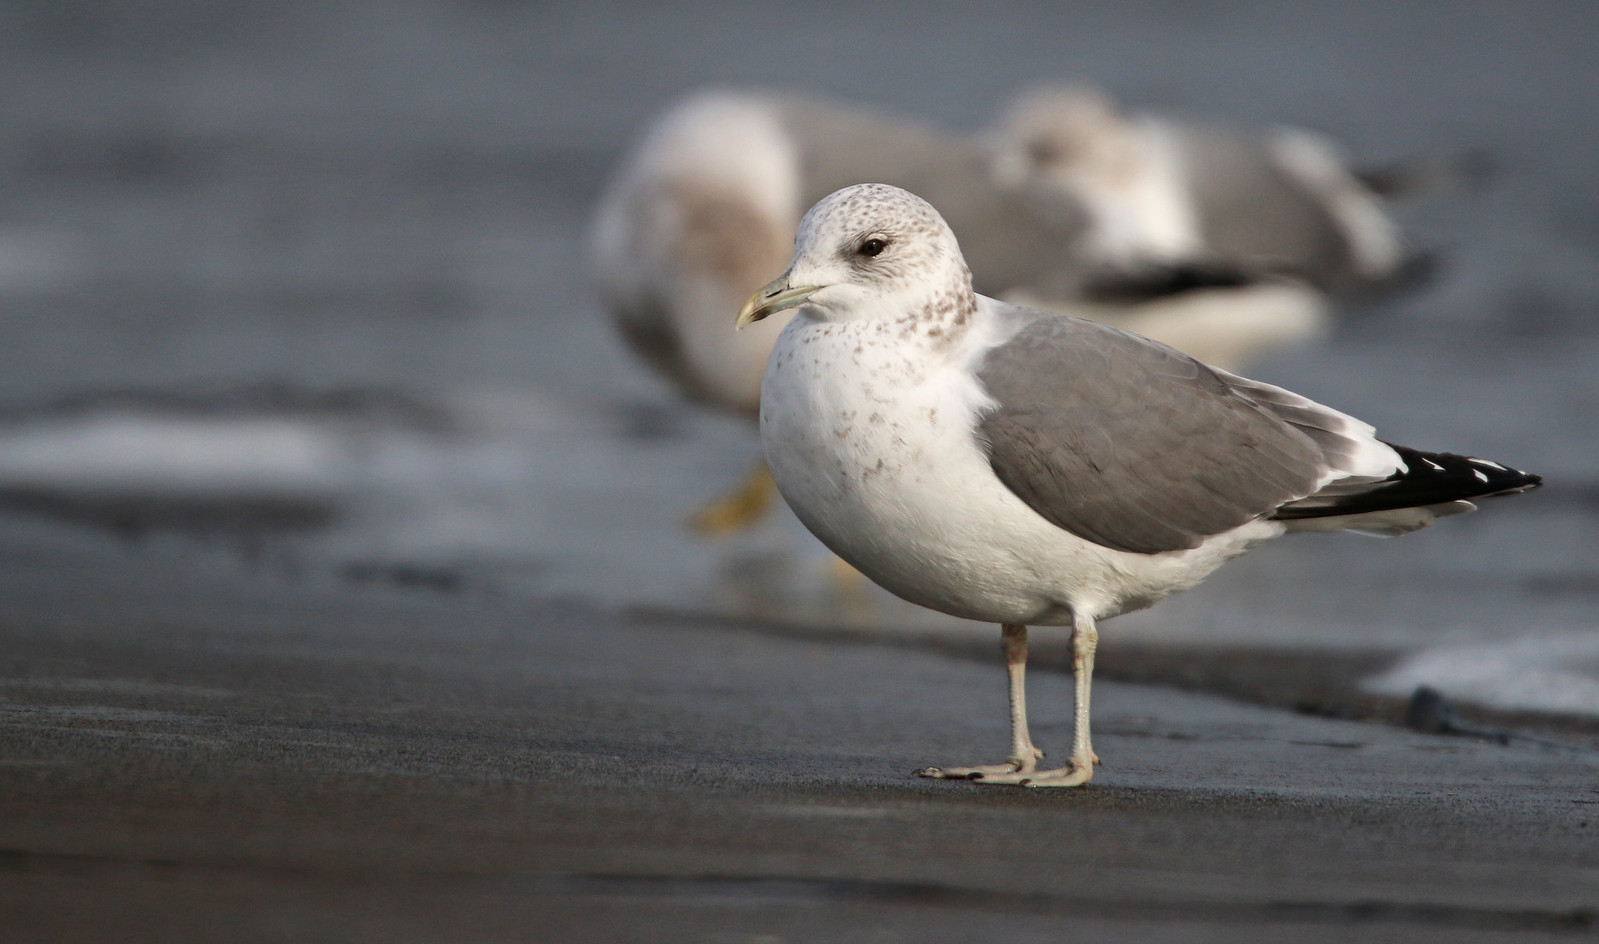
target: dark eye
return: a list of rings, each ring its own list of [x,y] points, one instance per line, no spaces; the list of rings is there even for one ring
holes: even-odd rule
[[[868,257],[876,257],[887,247],[887,240],[879,237],[873,237],[864,241],[858,248],[857,254]]]
[[[1066,156],[1064,149],[1055,143],[1045,140],[1036,140],[1029,142],[1027,148],[1029,156],[1036,165],[1047,165],[1062,161]]]

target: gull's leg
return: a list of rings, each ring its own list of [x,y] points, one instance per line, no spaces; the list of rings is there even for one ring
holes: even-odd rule
[[[925,768],[915,772],[920,776],[943,779],[964,779],[979,780],[1032,772],[1044,753],[1032,744],[1028,729],[1025,690],[1025,670],[1028,653],[1026,625],[1006,624],[1002,626],[1002,647],[1005,658],[1008,680],[1011,729],[1011,753],[1004,764],[957,768]]]
[[[1031,741],[1028,725],[1025,689],[1025,674],[1028,655],[1027,626],[1018,624],[1002,624],[1002,647],[1006,662],[1011,730],[1011,754],[1007,760],[1009,766],[1018,771],[1030,771],[1036,769],[1036,762],[1044,756],[1043,752],[1035,747]]]
[[[714,501],[689,518],[688,524],[697,532],[710,536],[723,536],[744,530],[750,527],[766,513],[776,492],[775,483],[764,461],[759,461],[737,489]]]
[[[1097,758],[1092,749],[1090,733],[1090,700],[1093,665],[1098,636],[1094,620],[1089,616],[1078,614],[1074,618],[1071,641],[1075,687],[1074,735],[1072,752],[1065,767],[1046,771],[1018,768],[991,774],[987,768],[977,768],[979,775],[967,777],[982,783],[1015,785],[1029,787],[1070,787],[1084,785],[1090,781]],[[959,776],[958,771],[950,771],[944,776]]]
[[[1091,775],[1091,767],[1101,763],[1092,748],[1090,718],[1092,677],[1098,638],[1097,628],[1092,618],[1075,615],[1072,639],[1074,676],[1076,680],[1074,715],[1074,739],[1070,765],[1083,767]]]

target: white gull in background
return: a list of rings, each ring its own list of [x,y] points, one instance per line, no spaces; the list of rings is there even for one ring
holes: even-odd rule
[[[920,770],[924,776],[1035,786],[1072,786],[1087,783],[1097,762],[1090,740],[1089,705],[1098,621],[1146,606],[1195,584],[1227,560],[1290,531],[1408,532],[1474,507],[1468,499],[1532,489],[1540,478],[1480,459],[1415,450],[1378,440],[1370,426],[1291,392],[1213,369],[1166,346],[1085,320],[1017,307],[976,294],[953,232],[929,203],[896,187],[865,183],[822,199],[803,219],[789,269],[749,298],[737,321],[748,326],[784,309],[797,311],[776,342],[764,379],[761,406],[762,446],[778,487],[801,521],[834,552],[888,590],[912,602],[956,616],[1001,624],[1011,688],[1012,750],[1002,764]],[[1045,771],[1028,733],[1023,679],[1028,624],[1070,625],[1076,686],[1074,741],[1065,766]]]
[[[1120,257],[1112,264],[1078,197],[1042,185],[996,182],[982,144],[893,114],[791,95],[712,91],[694,95],[661,115],[623,164],[598,203],[589,250],[596,283],[628,346],[682,394],[703,405],[754,418],[767,355],[787,315],[735,334],[727,329],[727,315],[787,260],[802,211],[829,192],[862,180],[883,180],[924,194],[939,205],[964,245],[977,289],[990,294],[1018,293],[1032,303],[1066,310],[1151,336],[1218,363],[1235,365],[1264,352],[1304,341],[1323,332],[1327,304],[1320,293],[1301,283],[1230,277],[1184,283],[1193,273],[1148,272],[1147,260]],[[744,508],[759,508],[763,492],[758,475],[738,495],[700,515],[699,524],[709,531],[732,530],[748,522]]]
[[[1208,260],[1293,274],[1333,292],[1374,285],[1396,278],[1411,259],[1379,195],[1349,170],[1339,148],[1326,137],[1294,127],[1244,131],[1125,111],[1100,90],[1080,85],[1042,85],[1016,96],[989,137],[995,176],[1002,184],[1046,186],[1079,200],[1089,211],[1102,245],[1113,257],[1169,261]]]

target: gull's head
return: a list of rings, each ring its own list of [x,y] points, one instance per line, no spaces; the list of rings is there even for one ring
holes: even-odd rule
[[[752,295],[738,315],[737,326],[743,327],[784,309],[803,308],[829,320],[918,317],[962,317],[975,305],[969,274],[952,231],[934,208],[924,200],[900,188],[876,183],[846,187],[820,200],[800,222],[794,255],[787,271]]]
[[[1039,85],[1015,97],[995,131],[990,133],[991,170],[998,181],[1010,186],[1041,182],[1073,188],[1100,188],[1117,184],[1147,159],[1140,148],[1135,125],[1106,94],[1095,88],[1078,85]]]

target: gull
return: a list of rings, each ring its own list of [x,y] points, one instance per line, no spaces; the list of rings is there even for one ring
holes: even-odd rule
[[[1417,258],[1406,250],[1379,194],[1351,171],[1339,147],[1323,135],[1292,127],[1240,130],[1125,111],[1100,90],[1088,86],[1048,84],[1029,89],[1014,98],[989,136],[993,173],[1002,184],[1043,186],[1070,195],[1087,207],[1104,249],[1110,256],[1173,261],[1207,259],[1295,274],[1331,292],[1377,286],[1406,273]]]
[[[1304,284],[1202,272],[1197,283],[1174,278],[1164,262],[1109,258],[1077,197],[1049,187],[996,182],[982,143],[894,113],[790,94],[712,89],[691,96],[661,114],[622,162],[597,204],[588,249],[596,285],[628,348],[692,403],[755,420],[765,362],[787,315],[736,333],[727,330],[726,314],[786,263],[803,210],[841,186],[867,179],[886,180],[934,199],[964,243],[977,290],[1083,314],[1170,342],[1212,360],[1233,364],[1272,350],[1305,342],[1324,333],[1328,308],[1321,293]],[[759,468],[738,492],[696,516],[696,527],[711,534],[736,530],[760,514],[770,482]]]
[[[1287,532],[1354,530],[1386,535],[1405,533],[1475,507],[1469,499],[1530,490],[1540,478],[1487,460],[1417,450],[1379,440],[1372,426],[1283,389],[1213,368],[1164,345],[1090,321],[1018,307],[976,294],[955,236],[931,204],[893,185],[861,184],[837,191],[816,204],[801,222],[788,270],[751,296],[736,318],[741,327],[790,309],[795,312],[774,346],[764,377],[760,420],[763,451],[779,490],[801,521],[832,551],[885,589],[914,603],[962,618],[1000,624],[1010,688],[1011,746],[1002,764],[921,769],[921,776],[1040,787],[1085,785],[1098,761],[1090,741],[1090,693],[1099,622],[1189,588],[1231,558]],[[1075,682],[1074,737],[1065,767],[1043,771],[1027,728],[1024,676],[1028,625],[1069,625]]]

